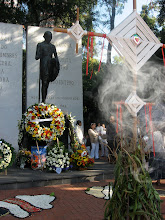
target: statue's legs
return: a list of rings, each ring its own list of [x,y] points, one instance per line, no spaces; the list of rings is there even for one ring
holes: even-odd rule
[[[45,77],[43,81],[42,79],[42,90],[41,88],[42,92],[42,101],[44,104],[46,99],[47,93],[47,92],[49,84],[48,78],[46,79]]]

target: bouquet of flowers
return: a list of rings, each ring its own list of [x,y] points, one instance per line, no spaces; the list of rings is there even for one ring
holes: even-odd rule
[[[78,146],[77,143],[74,147],[72,155],[71,153],[70,163],[73,167],[75,169],[81,170],[86,169],[94,164],[94,159],[90,157],[86,149],[85,145],[82,145]]]
[[[31,152],[25,148],[21,149],[18,151],[17,159],[19,164],[25,163],[23,164],[27,163],[26,162],[30,164],[31,160]]]
[[[47,167],[49,171],[56,171],[57,173],[61,173],[62,170],[66,170],[69,169],[70,162],[69,161],[70,159],[68,153],[65,149],[64,145],[60,142],[60,144],[59,145],[55,144],[52,149],[47,148],[47,153],[48,151],[46,159],[46,167]]]

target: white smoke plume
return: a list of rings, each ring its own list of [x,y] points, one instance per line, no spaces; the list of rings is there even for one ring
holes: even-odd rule
[[[165,125],[165,87],[164,89],[165,81],[165,70],[163,64],[157,61],[149,61],[138,71],[137,76],[137,94],[145,103],[150,102],[154,103],[152,110],[152,118],[154,122],[158,123],[161,130]],[[108,120],[111,114],[116,116],[116,106],[114,102],[125,101],[130,94],[133,90],[133,72],[130,71],[126,65],[111,65],[104,79],[102,84],[99,88],[99,103],[100,109],[104,116]],[[122,108],[123,112],[123,123],[131,128],[132,126],[132,117],[125,106],[123,104]],[[138,116],[141,122],[145,123],[145,116],[144,107],[139,111]]]

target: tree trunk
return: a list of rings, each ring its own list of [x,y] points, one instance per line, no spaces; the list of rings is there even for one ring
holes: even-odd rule
[[[111,32],[114,28],[115,16],[116,11],[115,10],[116,5],[116,1],[113,2],[112,13],[110,17],[110,30]],[[110,43],[108,44],[107,59],[107,65],[110,65],[112,60],[111,57],[111,55],[112,47]]]

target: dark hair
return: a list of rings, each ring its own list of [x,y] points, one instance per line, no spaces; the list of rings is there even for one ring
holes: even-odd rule
[[[78,125],[82,122],[80,120],[77,120],[76,125]]]
[[[51,35],[53,34],[49,31],[46,31],[43,36],[44,38],[49,35],[53,36]]]

